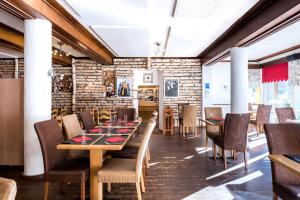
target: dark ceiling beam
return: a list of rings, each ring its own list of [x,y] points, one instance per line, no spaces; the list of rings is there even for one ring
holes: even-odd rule
[[[202,64],[208,65],[216,62],[228,56],[230,52],[230,48],[235,47],[241,47],[250,45],[295,22],[300,18],[300,0],[261,0],[254,6],[245,14],[238,20],[226,31],[202,52],[198,57],[202,60]]]
[[[2,45],[8,48],[16,50],[20,52],[24,52],[24,34],[1,23],[0,24],[0,45]],[[67,56],[64,54],[61,56],[52,54],[52,59],[53,63],[65,65],[71,65],[72,63],[72,58],[71,56]]]
[[[41,18],[49,20],[52,24],[53,30],[53,35],[57,37],[64,42],[70,45],[75,49],[81,52],[95,60],[101,63],[106,64],[112,64],[114,55],[103,45],[83,26],[55,0],[2,0],[1,7],[9,11],[13,10],[12,14],[16,13],[16,10],[23,14],[20,15],[26,18],[24,19],[37,18]]]

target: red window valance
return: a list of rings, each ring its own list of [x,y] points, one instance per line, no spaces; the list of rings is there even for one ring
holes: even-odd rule
[[[262,82],[265,83],[271,82],[286,81],[288,80],[288,62],[284,63],[269,66],[262,68]]]

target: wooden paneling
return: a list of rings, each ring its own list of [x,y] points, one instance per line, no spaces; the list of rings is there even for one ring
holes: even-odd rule
[[[0,45],[2,45],[15,50],[22,52],[24,52],[24,34],[1,23],[0,24]],[[67,65],[71,65],[72,63],[72,56],[67,56],[64,54],[61,56],[57,55],[52,55],[52,57],[53,63],[58,64]]]
[[[0,117],[0,165],[23,165],[23,154],[24,150],[23,145],[23,79],[0,79],[0,110],[1,108]]]
[[[21,1],[17,0],[4,0],[1,6],[8,11],[13,10],[19,10],[25,13],[26,19],[35,18],[41,18],[48,19],[52,23],[53,27],[53,35],[57,37],[64,42],[70,45],[74,48],[78,50],[97,61],[106,64],[112,64],[112,60],[114,56],[106,47],[99,42],[96,38],[61,6],[55,1],[49,0],[25,0]]]

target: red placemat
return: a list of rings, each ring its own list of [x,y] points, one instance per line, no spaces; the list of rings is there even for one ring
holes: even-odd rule
[[[82,136],[80,137],[72,138],[72,141],[76,142],[80,143],[79,142],[92,140],[92,138],[86,136]]]
[[[103,130],[99,128],[95,128],[97,129],[92,129],[88,132],[97,133],[101,133]]]
[[[221,121],[225,119],[217,117],[212,117],[214,118],[210,118],[212,119],[210,120]]]
[[[129,133],[130,131],[130,129],[118,129],[117,132],[120,133]]]
[[[127,126],[135,126],[137,124],[134,122],[128,122],[124,124]]]
[[[121,137],[113,137],[109,138],[106,138],[106,141],[109,142],[113,143],[116,142],[120,142],[125,141],[125,138]]]

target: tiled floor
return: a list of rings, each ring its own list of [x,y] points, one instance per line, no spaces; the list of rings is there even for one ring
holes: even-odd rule
[[[237,160],[228,159],[228,170],[223,170],[223,160],[219,159],[215,161],[211,159],[211,150],[204,149],[205,131],[200,129],[200,137],[187,139],[181,138],[178,134],[170,135],[163,135],[157,131],[152,135],[150,144],[151,154],[151,166],[146,181],[146,193],[142,194],[144,199],[155,200],[175,200],[184,199],[188,200],[201,199],[223,200],[232,199],[247,199],[251,200],[268,199],[272,199],[272,190],[270,164],[267,158],[267,148],[264,137],[258,139],[254,136],[249,143],[250,149],[248,155],[250,164],[248,170],[244,170],[242,154],[239,154]],[[42,181],[38,181],[32,182],[23,180],[21,174],[22,170],[5,170],[1,167],[0,176],[17,179],[18,188],[17,199],[32,200],[42,199]],[[111,193],[104,192],[105,199],[137,199],[136,195],[135,184],[113,184]],[[79,185],[73,184],[67,186],[64,194],[59,193],[59,183],[50,183],[49,199],[57,200],[64,199],[75,199],[79,197]],[[89,190],[87,186],[87,194]]]

